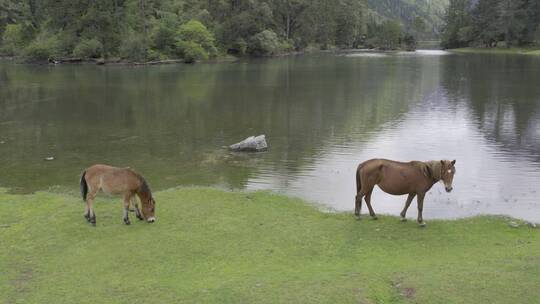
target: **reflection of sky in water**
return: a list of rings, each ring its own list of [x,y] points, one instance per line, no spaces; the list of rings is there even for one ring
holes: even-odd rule
[[[350,58],[359,57],[370,57],[372,58],[392,56],[440,56],[451,55],[452,53],[447,51],[439,50],[419,50],[412,52],[407,52],[403,51],[397,52],[380,52],[367,50],[365,51],[359,51],[355,52],[345,55],[347,57],[352,57]]]
[[[406,161],[410,160],[457,159],[457,174],[454,180],[454,191],[449,194],[444,191],[442,184],[436,184],[427,195],[424,210],[424,218],[452,218],[480,214],[504,214],[529,220],[540,221],[540,212],[538,205],[537,183],[540,179],[540,165],[532,161],[527,154],[501,150],[496,143],[489,142],[478,129],[465,104],[449,105],[444,94],[433,94],[422,104],[418,105],[398,121],[386,124],[378,130],[366,141],[352,142],[346,145],[335,145],[330,150],[320,153],[318,160],[294,176],[276,175],[274,171],[264,172],[249,181],[248,189],[277,189],[281,192],[321,203],[335,210],[352,211],[354,204],[356,166],[362,161],[373,158],[385,158]],[[372,202],[376,212],[398,215],[403,207],[406,196],[395,197],[384,193],[378,188],[374,191]],[[504,122],[500,127],[503,134],[512,137],[514,130],[514,122],[511,109],[503,113]],[[407,216],[416,217],[416,205],[413,204]],[[364,202],[363,213],[368,212]]]
[[[385,53],[375,52],[371,52],[365,51],[367,52],[360,52],[348,54],[347,53],[346,57],[370,57],[374,58],[381,57],[385,57],[389,55]]]

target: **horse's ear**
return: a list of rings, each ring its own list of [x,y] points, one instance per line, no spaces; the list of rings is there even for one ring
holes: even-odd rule
[[[450,163],[453,165],[455,165],[456,161],[457,160],[454,160]]]

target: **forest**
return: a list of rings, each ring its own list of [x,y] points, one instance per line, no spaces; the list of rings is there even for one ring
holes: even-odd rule
[[[379,5],[369,8],[368,0],[140,0],[0,0],[0,54],[35,60],[50,60],[56,58],[119,58],[134,61],[148,61],[181,58],[188,62],[227,55],[242,56],[270,56],[286,53],[310,50],[345,49],[361,47],[374,47],[382,49],[414,49],[418,38],[424,33],[433,33],[432,24],[427,13],[411,10],[405,22],[393,18],[392,11],[385,17],[387,5]]]
[[[442,36],[442,45],[446,48],[456,48],[474,46],[490,48],[499,46],[518,47],[540,45],[540,1],[536,0],[450,0],[445,19],[445,25]]]

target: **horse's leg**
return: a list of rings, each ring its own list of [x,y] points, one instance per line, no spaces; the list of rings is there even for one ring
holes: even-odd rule
[[[423,213],[423,205],[425,194],[426,193],[418,193],[417,199],[418,209],[418,220],[417,218],[418,223],[421,227],[425,227],[426,225],[424,221],[423,220],[422,211]]]
[[[135,195],[132,195],[131,198],[131,200],[135,210],[136,216],[139,220],[143,220],[145,218],[143,218],[139,208],[138,209],[138,204],[137,199]]]
[[[407,221],[406,216],[407,211],[412,202],[412,201],[416,195],[415,193],[410,193],[412,194],[409,194],[405,204],[404,208],[401,213],[401,221],[403,222]]]
[[[361,211],[362,199],[364,195],[361,190],[360,192],[357,193],[355,201],[355,215],[359,217],[360,217],[361,213]]]
[[[366,204],[369,210],[370,215],[374,220],[378,219],[371,205],[371,196],[373,189],[371,189],[366,193],[364,199],[365,197]]]
[[[87,196],[87,207],[89,211],[89,222],[94,226],[96,226],[96,217],[93,206],[93,202],[95,197],[95,192],[91,193],[90,192]]]
[[[123,220],[126,225],[130,225],[131,224],[129,218],[129,212],[130,200],[131,194],[127,194],[125,195],[124,196],[124,203]]]
[[[86,200],[86,203],[84,215],[85,218],[89,223],[90,219],[90,212],[88,204],[88,200]]]

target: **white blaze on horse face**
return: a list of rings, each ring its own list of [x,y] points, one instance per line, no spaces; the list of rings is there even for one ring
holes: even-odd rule
[[[452,173],[452,170],[450,169],[446,172],[451,173]]]

